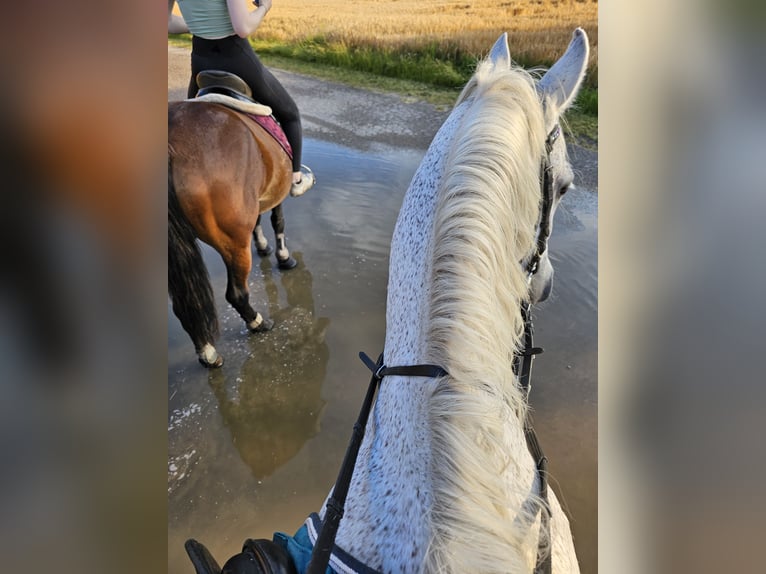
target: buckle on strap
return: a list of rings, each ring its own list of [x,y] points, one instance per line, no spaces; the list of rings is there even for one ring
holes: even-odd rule
[[[381,377],[380,372],[384,367],[382,360],[383,360],[383,354],[380,355],[377,362],[373,362],[371,358],[365,353],[360,351],[359,353],[359,357],[365,365],[374,375],[379,381]]]

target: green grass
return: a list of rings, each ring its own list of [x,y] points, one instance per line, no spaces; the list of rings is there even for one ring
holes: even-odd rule
[[[190,34],[168,34],[168,44],[172,46],[191,48],[192,43]]]
[[[586,86],[581,89],[576,100],[576,107],[581,113],[598,118],[598,90],[595,88]]]
[[[335,63],[331,64],[328,56],[312,59],[295,55],[299,50],[283,44],[276,49],[261,49],[260,45],[253,43],[260,58],[266,66],[367,89],[398,94],[409,100],[421,100],[426,101],[446,111],[454,104],[462,86],[447,87],[415,79],[402,78],[359,69],[350,65],[342,57],[334,56]],[[190,35],[169,35],[169,45],[191,48]]]
[[[270,55],[261,55],[261,60],[269,67],[275,68],[374,91],[400,94],[406,101],[426,101],[445,111],[453,106],[461,90],[454,88],[444,88],[417,81],[381,76],[369,73],[337,66],[319,65],[287,57]]]
[[[474,71],[477,59],[453,47],[427,46],[416,51],[406,48],[388,49],[365,46],[349,46],[340,42],[329,42],[320,36],[297,43],[284,43],[252,39],[251,43],[265,65],[272,67],[373,90],[398,93],[409,99],[426,101],[446,110],[453,105],[461,89]],[[572,110],[566,116],[571,133],[582,146],[597,147],[598,101],[597,80],[587,81]],[[169,44],[190,48],[190,35],[169,35]],[[539,66],[547,63],[517,62],[525,67]]]
[[[581,112],[574,107],[565,114],[564,127],[567,136],[567,140],[578,144],[583,147],[598,151],[598,118]]]
[[[456,88],[462,86],[470,75],[474,61],[457,52],[453,53],[446,53],[434,45],[427,46],[416,51],[405,48],[380,48],[368,46],[350,46],[342,42],[329,42],[320,35],[297,43],[284,43],[253,39],[251,43],[258,54],[280,56],[312,63],[346,68],[381,76],[400,79],[413,80],[444,88]]]

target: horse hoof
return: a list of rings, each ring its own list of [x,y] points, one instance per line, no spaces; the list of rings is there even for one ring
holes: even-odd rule
[[[248,327],[252,333],[257,333],[266,332],[272,330],[274,325],[274,321],[269,319],[263,318],[261,322],[254,328]]]
[[[220,368],[223,364],[223,358],[216,350],[212,344],[207,343],[198,351],[198,359],[200,363],[207,368]]]
[[[199,363],[203,366],[210,369],[214,369],[222,367],[224,363],[223,357],[219,355],[211,363],[202,357],[198,357]]]
[[[258,255],[262,257],[264,257],[268,256],[273,253],[273,248],[269,245],[266,246],[266,247],[262,249],[257,247],[256,250]]]
[[[277,259],[278,268],[281,270],[289,270],[294,268],[299,264],[293,257],[289,256],[283,260]]]

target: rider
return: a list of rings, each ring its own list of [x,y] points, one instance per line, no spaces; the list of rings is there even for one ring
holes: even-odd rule
[[[290,194],[295,197],[302,195],[315,184],[315,179],[310,170],[301,170],[302,129],[299,111],[294,101],[280,83],[261,62],[246,39],[256,31],[272,4],[272,0],[253,0],[256,9],[250,11],[243,0],[177,0],[182,17],[171,13],[176,0],[168,0],[168,33],[193,33],[191,59],[192,75],[188,90],[188,98],[194,97],[197,91],[196,76],[200,71],[210,69],[221,70],[235,74],[244,80],[252,90],[253,98],[260,103],[271,107],[274,116],[279,122],[293,151],[293,181]]]

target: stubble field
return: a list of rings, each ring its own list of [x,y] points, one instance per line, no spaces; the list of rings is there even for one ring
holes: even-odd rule
[[[525,66],[552,64],[568,43],[574,28],[579,25],[587,31],[591,42],[590,85],[597,86],[598,22],[598,3],[593,0],[284,0],[275,0],[271,10],[256,34],[257,40],[291,44],[318,40],[329,45],[342,46],[350,50],[369,49],[385,52],[417,52],[429,51],[453,57],[458,68],[462,57],[472,60],[484,55],[501,32],[509,31],[509,42],[514,59]]]

